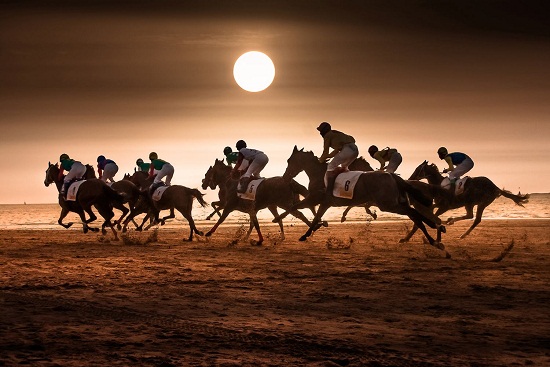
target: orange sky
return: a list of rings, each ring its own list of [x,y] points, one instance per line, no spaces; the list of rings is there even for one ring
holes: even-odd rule
[[[399,171],[406,179],[424,158],[443,167],[435,152],[439,146],[469,154],[476,164],[470,175],[490,177],[498,186],[516,192],[550,192],[550,147],[550,102],[550,26],[538,8],[504,1],[495,9],[490,1],[473,2],[399,1],[309,1],[223,2],[219,1],[179,2],[161,0],[156,2],[126,2],[121,5],[109,1],[52,2],[45,6],[36,1],[0,5],[0,139],[1,169],[8,177],[1,182],[0,203],[47,203],[56,201],[55,189],[42,185],[48,161],[56,162],[62,152],[91,165],[100,153],[119,163],[119,177],[133,170],[135,160],[153,151],[176,167],[173,183],[196,188],[213,159],[222,157],[222,148],[244,138],[250,147],[265,151],[271,160],[263,172],[265,176],[281,175],[294,145],[321,153],[322,141],[315,128],[322,121],[330,121],[334,128],[355,136],[362,156],[371,144],[396,147],[405,158]],[[242,53],[253,50],[266,52],[276,65],[276,77],[270,88],[257,94],[239,89],[232,76],[233,63]],[[208,189],[209,200],[215,197]]]

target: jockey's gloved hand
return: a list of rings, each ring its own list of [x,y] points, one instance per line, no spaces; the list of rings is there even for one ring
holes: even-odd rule
[[[448,169],[445,169],[441,172],[446,173],[448,172]]]

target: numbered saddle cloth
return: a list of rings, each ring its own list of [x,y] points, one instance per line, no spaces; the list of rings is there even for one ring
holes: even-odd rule
[[[348,199],[352,199],[355,186],[359,178],[364,172],[360,171],[349,171],[339,174],[336,178],[335,183],[333,191],[333,196],[336,197]]]
[[[76,197],[78,192],[78,190],[81,184],[85,182],[85,180],[80,180],[72,183],[69,187],[67,191],[66,200],[69,201],[76,201]]]
[[[247,190],[243,193],[237,193],[238,197],[243,199],[250,200],[255,200],[255,197],[257,189],[261,183],[265,178],[261,178],[259,179],[251,180],[247,186]]]
[[[454,194],[457,195],[463,193],[465,184],[466,182],[469,178],[469,176],[465,176],[465,177],[459,179],[455,181],[455,190]],[[450,179],[446,176],[441,183],[441,186],[446,189],[450,190],[451,183],[450,185]]]
[[[152,196],[153,201],[157,201],[161,200],[163,194],[166,190],[166,189],[170,187],[171,186],[161,186],[155,190]]]

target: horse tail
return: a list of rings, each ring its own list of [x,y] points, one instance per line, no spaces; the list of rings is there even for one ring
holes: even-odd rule
[[[520,192],[516,195],[507,190],[502,189],[500,192],[501,195],[510,199],[514,201],[516,205],[518,205],[523,207],[523,204],[527,203],[529,200],[530,195],[526,194],[522,195]]]
[[[113,189],[107,185],[105,184],[103,188],[103,191],[105,194],[109,199],[110,200],[120,204],[122,204],[126,201],[124,196],[118,193]]]
[[[402,190],[408,194],[422,205],[428,207],[432,205],[432,198],[428,197],[418,189],[412,185],[396,174],[392,173],[392,175],[398,186]]]
[[[306,197],[308,196],[309,192],[307,188],[299,183],[293,179],[290,181],[290,185],[292,192],[300,195],[305,198]]]
[[[189,189],[190,192],[192,196],[196,198],[199,203],[202,207],[206,207],[208,205],[206,201],[202,197],[206,194],[201,193],[198,189]]]

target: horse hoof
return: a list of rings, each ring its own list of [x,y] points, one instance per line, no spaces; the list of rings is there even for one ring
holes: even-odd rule
[[[440,225],[439,230],[441,233],[446,233],[447,231],[446,232],[446,227],[444,225]]]
[[[119,231],[122,230],[122,226],[119,224],[118,223],[117,228]]]
[[[201,231],[196,231],[196,234],[200,236],[204,236],[204,233]]]
[[[446,259],[451,259],[451,257],[450,253],[449,253],[446,251],[445,250],[446,256],[445,255]]]
[[[210,237],[212,234],[210,231],[205,234],[206,237]]]
[[[328,222],[327,221],[323,221],[321,222],[323,227],[328,227]]]
[[[88,228],[87,227],[83,229],[83,233],[85,233],[85,234],[88,232]],[[67,228],[69,228],[68,226]]]
[[[300,237],[299,240],[299,241],[303,241],[302,242],[307,240],[307,236],[304,235]]]
[[[345,222],[346,220],[346,218],[344,217],[341,218],[341,223]]]
[[[403,238],[399,240],[399,243],[404,243],[408,242],[408,240],[404,238]]]
[[[108,232],[104,229],[101,230],[103,231],[101,231],[103,235],[106,235],[107,233]]]
[[[441,250],[445,250],[445,247],[443,243],[439,242],[434,242],[433,246],[434,245],[437,248]]]

